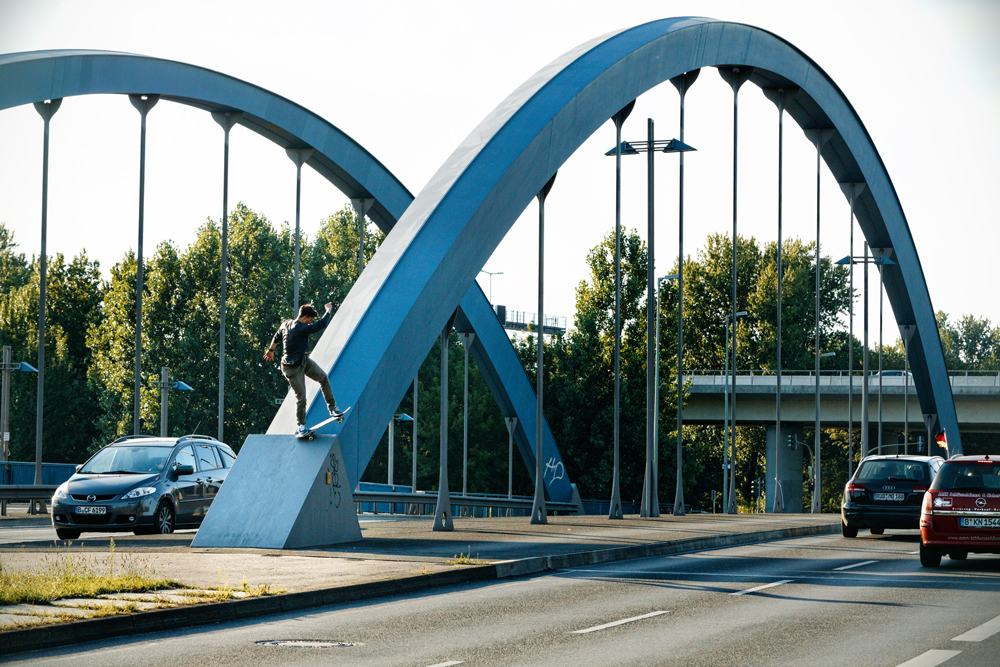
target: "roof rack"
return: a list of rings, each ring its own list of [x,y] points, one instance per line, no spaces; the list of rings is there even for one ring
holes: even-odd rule
[[[131,439],[144,438],[146,439],[151,438],[156,438],[160,436],[149,435],[145,434],[136,434],[132,435],[123,436],[115,440],[111,444],[116,444],[124,442]]]
[[[219,442],[215,437],[198,434],[188,434],[179,437],[176,442],[178,444],[190,440],[203,440],[213,442]]]

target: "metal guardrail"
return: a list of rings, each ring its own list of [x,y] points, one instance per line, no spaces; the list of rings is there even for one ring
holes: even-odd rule
[[[353,494],[355,503],[376,503],[414,505],[437,505],[437,493],[404,493],[382,492],[359,492]],[[452,507],[493,507],[507,509],[522,509],[531,512],[533,504],[533,499],[508,498],[501,496],[466,496],[451,494],[450,498]],[[564,512],[570,514],[577,514],[581,512],[581,507],[573,503],[546,501],[546,510]]]
[[[50,500],[59,485],[0,485],[0,500],[26,501],[39,500]]]
[[[1000,370],[949,370],[947,373],[950,378],[990,378],[1000,381]],[[821,377],[847,377],[853,374],[857,378],[864,377],[862,369],[856,369],[852,372],[846,369],[823,369],[819,371]],[[721,369],[684,369],[684,375],[693,377],[716,376],[726,377],[726,371]],[[737,369],[736,377],[776,377],[776,371],[772,370],[750,369]],[[782,371],[783,377],[814,377],[815,371],[810,369],[800,370],[791,370],[787,369]],[[883,369],[882,375],[883,379],[903,379],[904,375],[902,369]],[[878,371],[869,369],[869,375],[870,379],[876,379],[880,376]],[[911,383],[913,377],[911,372]]]

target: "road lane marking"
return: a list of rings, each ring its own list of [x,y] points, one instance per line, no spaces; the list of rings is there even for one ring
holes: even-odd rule
[[[788,579],[774,582],[749,589],[732,593],[730,595],[742,595],[751,593],[770,588],[794,581],[793,579]]]
[[[952,641],[982,641],[1000,631],[1000,616],[999,616],[967,632],[952,639]]]
[[[446,662],[439,663],[432,665],[427,667],[451,667],[455,665],[464,664],[464,661],[448,661]]]
[[[869,583],[874,586],[890,586],[902,583],[907,585],[930,584],[941,586],[945,590],[951,590],[971,584],[983,589],[992,590],[1000,590],[1000,581],[976,576],[960,576],[929,575],[916,572],[883,572],[874,574],[862,573],[853,573],[849,579],[852,585],[863,583]],[[693,572],[678,570],[645,571],[641,570],[617,570],[577,569],[560,569],[557,573],[569,578],[579,578],[572,575],[585,574],[590,578],[606,580],[619,579],[623,577],[645,578],[651,580],[683,580],[712,579],[723,580],[718,583],[734,583],[741,580],[752,579],[760,580],[777,575],[750,574],[727,572]],[[820,575],[795,574],[795,581],[800,583],[809,582],[821,582],[842,583],[848,580],[832,572]]]
[[[917,657],[899,665],[896,667],[934,667],[952,658],[961,653],[961,651],[940,650],[934,649],[926,652]]]
[[[834,571],[842,571],[851,569],[878,562],[877,560],[869,560],[845,566],[834,568]]]
[[[668,611],[660,610],[639,616],[616,621],[593,627],[581,630],[573,631],[572,634],[583,634],[597,631],[609,628],[644,619],[653,617],[664,614],[669,613]]]

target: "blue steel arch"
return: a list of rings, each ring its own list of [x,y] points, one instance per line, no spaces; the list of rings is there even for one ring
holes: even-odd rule
[[[375,201],[367,215],[388,234],[414,197],[377,159],[337,127],[303,107],[253,84],[202,67],[135,54],[82,50],[53,50],[0,55],[0,110],[44,100],[91,94],[156,94],[165,99],[211,112],[241,112],[238,123],[285,148],[311,147],[315,150],[307,163],[352,199],[371,198]],[[470,351],[505,416],[519,418],[515,438],[529,471],[535,467],[535,397],[533,389],[508,338],[481,289],[475,281],[465,284],[455,328],[477,334]],[[351,489],[357,484],[381,436],[383,429],[372,426],[365,432],[375,439],[360,446],[342,447]],[[570,502],[575,491],[566,476],[546,482],[550,499]],[[294,400],[286,399],[268,432],[291,433],[285,422],[294,419]],[[561,456],[546,422],[543,445],[545,459],[561,463]],[[335,385],[343,406],[353,403],[352,392]],[[422,361],[431,343],[420,350],[410,350]],[[356,406],[351,415],[371,416]]]
[[[898,324],[917,326],[909,348],[919,401],[934,430],[948,429],[953,453],[962,451],[957,419],[936,322],[917,253],[899,201],[883,163],[858,115],[833,81],[806,55],[778,36],[751,26],[702,18],[683,17],[660,20],[608,34],[580,45],[543,68],[503,101],[457,148],[400,218],[318,344],[315,354],[356,409],[338,432],[345,450],[373,442],[373,425],[386,423],[422,356],[463,297],[465,290],[526,206],[569,156],[617,111],[649,89],[676,76],[704,67],[753,67],[752,82],[766,90],[786,90],[786,111],[804,129],[831,129],[832,137],[822,148],[823,159],[840,183],[863,183],[867,186],[855,206],[861,230],[872,247],[893,249],[896,264],[885,269],[885,287]],[[286,410],[275,419],[276,432],[287,432],[294,424]]]

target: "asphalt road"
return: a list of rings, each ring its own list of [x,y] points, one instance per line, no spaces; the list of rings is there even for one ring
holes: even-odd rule
[[[828,665],[977,667],[1000,664],[1000,558],[972,555],[964,562],[945,560],[939,570],[921,568],[917,558],[918,538],[912,530],[850,540],[835,536],[806,538],[575,569],[491,584],[466,585],[371,603],[357,603],[173,632],[102,641],[19,655],[15,664],[130,665],[349,665],[417,667],[456,665]],[[289,639],[300,645],[266,644]]]

